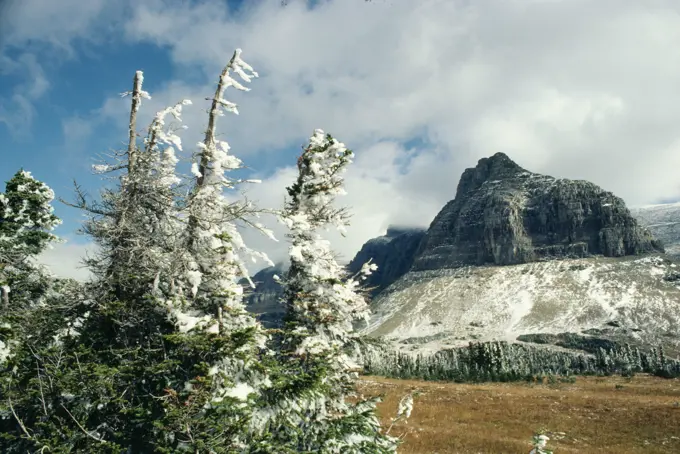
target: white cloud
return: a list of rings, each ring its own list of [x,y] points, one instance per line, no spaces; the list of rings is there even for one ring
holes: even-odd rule
[[[48,46],[51,51],[65,52],[72,57],[74,52],[72,45],[73,41],[80,38],[90,40],[104,36],[103,32],[115,19],[121,15],[126,2],[118,2],[118,9],[107,6],[106,0],[89,0],[85,2],[78,0],[61,0],[57,2],[50,0],[19,0],[10,2],[3,14],[0,24],[2,28],[2,47]],[[95,27],[99,33],[93,34]],[[104,19],[104,12],[108,13]]]
[[[248,163],[248,155],[273,153],[303,143],[317,126],[329,131],[355,151],[358,159],[346,175],[349,195],[342,200],[355,214],[348,238],[338,242],[338,248],[348,259],[366,239],[382,232],[390,222],[427,226],[444,203],[453,198],[461,172],[481,158],[503,150],[526,169],[562,177],[591,180],[635,205],[680,197],[677,169],[680,164],[680,50],[680,4],[674,1],[590,0],[550,1],[474,1],[434,0],[366,3],[361,0],[326,1],[311,9],[296,1],[281,9],[278,1],[248,2],[248,9],[234,15],[221,1],[187,2],[153,0],[132,5],[132,17],[124,23],[127,40],[153,42],[168,49],[179,68],[199,69],[205,76],[204,83],[192,86],[173,80],[154,95],[149,113],[184,96],[198,102],[214,90],[214,80],[236,46],[244,49],[243,57],[261,73],[249,93],[229,93],[227,98],[239,103],[242,116],[221,118],[219,128],[238,155]],[[292,168],[281,169],[251,193],[267,207],[280,207],[285,187],[295,176]],[[184,114],[194,138],[200,133],[205,117],[198,104]],[[101,112],[116,116],[124,128],[126,104],[111,100]],[[423,141],[415,152],[399,145],[415,139]],[[279,246],[275,255],[285,254],[285,245]],[[265,250],[271,243],[257,239]],[[162,77],[148,71],[147,78]]]
[[[45,265],[58,277],[75,279],[83,282],[87,280],[91,277],[89,270],[83,267],[82,262],[88,254],[93,254],[95,251],[95,247],[92,243],[80,244],[69,241],[65,243],[55,244],[52,249],[45,250],[37,259],[38,262]]]
[[[15,86],[10,98],[0,98],[0,123],[5,123],[11,133],[26,134],[35,114],[34,102],[40,98],[48,89],[50,84],[41,65],[34,54],[24,52],[15,61],[0,55],[4,70],[0,69],[0,73],[7,75],[19,75],[23,81]]]

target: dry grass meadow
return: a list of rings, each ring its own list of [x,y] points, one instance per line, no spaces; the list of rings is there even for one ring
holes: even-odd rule
[[[534,431],[545,427],[551,439],[548,445],[556,454],[579,453],[680,453],[680,379],[665,379],[641,374],[631,378],[616,376],[600,378],[596,377],[577,377],[575,383],[540,384],[510,383],[462,384],[391,379],[369,376],[360,377],[359,390],[366,397],[381,394],[385,395],[384,401],[377,407],[383,422],[389,426],[390,418],[395,415],[400,397],[410,391],[418,389],[421,393],[416,399],[411,417],[407,423],[395,424],[390,434],[405,437],[399,454],[491,453],[496,454],[530,453],[530,441]]]

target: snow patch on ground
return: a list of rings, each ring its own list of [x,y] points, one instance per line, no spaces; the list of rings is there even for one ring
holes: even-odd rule
[[[548,333],[579,332],[585,329],[598,327],[611,320],[620,320],[627,326],[654,327],[654,333],[677,332],[680,327],[680,291],[676,285],[662,278],[674,265],[662,256],[607,258],[602,257],[551,261],[499,267],[468,267],[456,269],[409,272],[379,295],[373,303],[373,314],[364,333],[398,342],[407,339],[421,351],[450,346],[466,345],[469,341],[503,340],[514,341],[520,333]]]

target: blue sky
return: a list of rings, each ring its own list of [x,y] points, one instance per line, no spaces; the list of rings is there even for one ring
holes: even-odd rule
[[[342,201],[355,214],[346,239],[330,232],[330,239],[345,259],[351,258],[365,240],[383,233],[389,224],[427,226],[445,202],[453,198],[460,173],[481,158],[502,151],[529,170],[561,177],[590,180],[622,197],[631,206],[679,200],[680,188],[676,170],[680,164],[680,24],[677,1],[658,0],[647,6],[632,0],[573,0],[479,1],[423,0],[419,2],[344,0],[294,1],[282,8],[279,0],[226,1],[218,0],[60,0],[9,0],[0,11],[0,180],[5,181],[22,166],[52,187],[59,197],[70,199],[74,177],[94,196],[102,181],[89,172],[99,153],[120,147],[126,138],[128,100],[117,95],[130,88],[135,70],[145,71],[144,89],[153,97],[141,105],[140,130],[159,109],[188,97],[195,104],[185,109],[185,157],[191,154],[205,124],[204,108],[220,70],[237,47],[243,48],[243,58],[260,73],[248,93],[230,92],[227,98],[239,104],[240,115],[221,118],[218,128],[237,155],[263,183],[247,190],[264,208],[281,207],[285,187],[295,177],[295,156],[316,127],[332,133],[356,152],[356,160],[347,173],[348,194]],[[55,211],[65,221],[57,233],[70,241],[46,255],[45,262],[67,274],[79,274],[74,265],[89,247],[87,238],[75,235],[82,214],[57,202]],[[286,246],[245,231],[245,239],[277,260],[285,256]],[[280,238],[284,231],[273,225]]]
[[[97,112],[108,99],[131,88],[133,75],[138,68],[148,73],[143,87],[152,94],[170,80],[188,83],[206,82],[203,73],[175,65],[167,48],[144,42],[131,42],[115,36],[107,36],[105,43],[93,43],[86,38],[76,38],[68,44],[70,49],[50,55],[52,50],[47,42],[36,45],[7,43],[2,55],[14,62],[24,63],[25,67],[1,74],[0,95],[0,117],[20,117],[30,114],[30,122],[16,123],[12,120],[0,122],[0,141],[3,151],[0,181],[7,181],[20,167],[28,170],[55,190],[58,197],[72,200],[74,177],[90,194],[95,195],[102,184],[100,176],[92,175],[91,165],[98,162],[97,154],[120,146],[127,134],[119,125],[93,124],[82,120],[96,121]],[[56,213],[64,222],[55,233],[80,243],[88,242],[87,238],[72,235],[80,224],[81,212],[58,202],[54,204]],[[48,85],[36,101],[31,103],[28,113],[16,99],[16,93],[25,96],[36,85]],[[9,21],[17,8],[16,3],[3,11]],[[227,4],[232,11],[238,11],[242,1],[231,1]]]

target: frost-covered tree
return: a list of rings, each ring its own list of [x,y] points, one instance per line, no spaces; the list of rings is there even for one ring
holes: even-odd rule
[[[36,329],[45,338],[43,343],[22,342],[8,364],[12,371],[7,387],[9,415],[2,442],[2,452],[22,452],[40,450],[54,452],[120,452],[126,448],[134,452],[148,452],[158,431],[154,419],[163,413],[163,404],[151,393],[161,391],[166,383],[164,373],[171,376],[174,366],[164,336],[176,332],[174,324],[167,320],[167,309],[156,299],[161,279],[168,279],[170,258],[176,251],[173,242],[177,223],[175,162],[174,149],[182,147],[179,139],[164,122],[169,112],[178,119],[183,103],[158,113],[147,131],[147,137],[141,145],[137,141],[136,118],[141,99],[150,96],[142,90],[143,73],[136,72],[133,84],[128,148],[113,156],[114,163],[95,166],[95,172],[111,174],[117,185],[102,192],[101,201],[90,203],[77,185],[77,201],[73,205],[86,211],[90,216],[83,229],[99,247],[99,254],[86,260],[95,277],[84,292],[63,288],[57,291],[43,312],[50,315]]]
[[[267,452],[260,443],[263,437],[262,426],[253,416],[261,390],[270,384],[265,368],[258,355],[265,349],[267,337],[254,316],[246,311],[242,299],[243,290],[238,281],[249,276],[242,257],[262,259],[273,265],[265,255],[251,250],[245,245],[237,228],[239,222],[256,228],[264,233],[271,234],[255,220],[256,209],[247,201],[229,202],[223,192],[235,188],[241,181],[229,177],[228,172],[241,167],[241,161],[229,153],[229,143],[216,139],[216,120],[225,110],[238,114],[237,106],[224,98],[224,92],[230,86],[245,91],[249,89],[230,76],[235,73],[246,83],[258,75],[242,58],[238,48],[220,76],[209,113],[205,136],[199,147],[192,169],[195,182],[186,204],[188,221],[183,242],[185,254],[183,258],[184,273],[176,284],[181,290],[167,301],[173,319],[181,333],[173,337],[173,342],[185,345],[185,365],[187,376],[184,382],[174,383],[167,388],[172,397],[168,401],[169,411],[177,416],[169,428],[175,432],[174,440],[181,438],[181,447],[192,450],[202,448],[210,452]]]
[[[28,259],[35,257],[45,250],[51,242],[57,241],[57,237],[50,232],[62,222],[54,215],[51,203],[54,198],[54,193],[46,184],[35,179],[29,172],[20,169],[6,184],[5,192],[0,194],[0,308],[8,310],[10,302],[10,291],[17,295],[24,290],[21,285],[26,283],[27,275],[36,270],[35,266]]]
[[[30,321],[31,316],[39,302],[46,294],[54,281],[46,269],[35,262],[36,257],[58,239],[51,231],[60,224],[60,220],[54,215],[51,203],[54,198],[54,193],[46,184],[35,179],[30,172],[20,170],[7,182],[5,192],[0,194],[0,368],[11,353],[11,346],[21,341],[26,335],[35,334],[35,328]]]
[[[542,433],[539,433],[535,435],[534,434],[532,442],[533,448],[529,454],[551,454],[554,452],[547,448],[547,442],[551,439]]]
[[[99,202],[88,203],[85,195],[76,184],[77,202],[71,205],[84,210],[90,215],[82,231],[90,236],[98,246],[98,253],[86,261],[101,289],[102,295],[111,294],[120,299],[140,297],[152,288],[156,293],[160,284],[164,284],[167,291],[176,260],[178,237],[182,229],[178,206],[182,181],[175,175],[175,167],[178,162],[176,153],[182,151],[181,139],[176,133],[180,127],[182,107],[190,103],[189,99],[157,112],[142,143],[138,143],[136,130],[137,114],[143,98],[150,98],[149,94],[142,89],[143,73],[137,70],[133,83],[133,90],[121,95],[132,97],[127,148],[109,157],[109,163],[92,166],[96,173],[107,174],[117,181],[116,187],[103,189]],[[175,123],[166,124],[168,115],[174,117]]]
[[[76,312],[39,352],[28,345],[8,362],[8,369],[16,371],[8,382],[6,407],[1,407],[3,426],[0,448],[4,452],[93,452],[166,453],[179,451],[227,453],[249,448],[249,408],[244,404],[248,380],[241,375],[249,370],[247,354],[255,325],[231,330],[241,319],[227,309],[219,324],[209,322],[213,312],[198,316],[199,310],[226,297],[228,290],[239,291],[228,282],[233,269],[225,251],[230,243],[226,233],[219,239],[204,231],[203,216],[217,203],[216,213],[238,217],[240,213],[219,198],[222,186],[208,193],[200,186],[189,201],[180,199],[179,182],[174,170],[181,144],[173,125],[164,124],[169,113],[178,121],[185,101],[157,113],[142,144],[137,143],[136,118],[141,99],[149,96],[142,89],[142,72],[136,72],[133,86],[128,148],[114,156],[116,162],[96,166],[95,171],[119,176],[117,186],[103,191],[101,201],[90,203],[78,187],[76,205],[91,214],[83,229],[100,246],[99,254],[87,261],[96,276]],[[197,274],[184,275],[184,266],[200,259],[208,276],[194,290]],[[240,74],[245,66],[237,52],[220,79],[223,87],[228,80],[230,70]],[[217,173],[221,164],[218,158],[206,164],[205,174]],[[213,131],[218,109],[211,110],[208,129]],[[216,181],[206,179],[206,189]],[[219,224],[225,217],[210,218]],[[200,210],[201,199],[209,208]],[[189,237],[201,240],[188,242]]]
[[[344,193],[343,174],[353,155],[344,145],[317,129],[298,161],[299,174],[295,183],[287,189],[289,198],[280,219],[289,229],[291,266],[284,280],[284,300],[287,307],[284,332],[277,346],[284,370],[268,394],[275,418],[270,421],[270,432],[281,453],[387,453],[396,451],[398,440],[380,433],[380,425],[375,413],[375,400],[362,400],[355,395],[356,371],[358,367],[349,357],[345,349],[353,340],[352,321],[368,314],[368,306],[363,296],[358,292],[359,284],[355,278],[347,278],[344,268],[337,263],[329,242],[321,237],[319,230],[333,226],[343,231],[348,221],[345,210],[333,208],[334,197]],[[359,274],[367,275],[376,267],[367,263]]]

